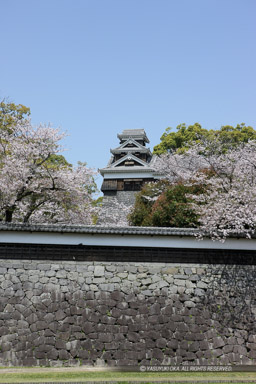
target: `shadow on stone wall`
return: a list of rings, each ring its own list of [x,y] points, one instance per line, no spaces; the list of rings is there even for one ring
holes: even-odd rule
[[[207,290],[201,295],[203,304],[212,314],[213,318],[220,322],[220,328],[225,328],[230,327],[245,330],[249,332],[255,330],[256,300],[256,292],[255,288],[256,276],[256,269],[254,265],[214,265],[206,273]]]

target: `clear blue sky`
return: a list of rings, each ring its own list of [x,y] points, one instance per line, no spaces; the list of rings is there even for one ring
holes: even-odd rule
[[[8,0],[0,0],[1,19],[0,98],[8,97],[17,104],[21,103],[31,108],[33,123],[48,122],[69,132],[65,145],[70,149],[64,154],[70,162],[84,161],[96,169],[105,166],[110,156],[109,149],[118,146],[116,135],[124,129],[144,128],[151,142],[151,148],[160,142],[160,136],[169,125],[174,128],[180,123],[190,124],[198,122],[208,129],[217,129],[226,124],[234,125],[243,122],[256,128],[256,0],[250,0]]]

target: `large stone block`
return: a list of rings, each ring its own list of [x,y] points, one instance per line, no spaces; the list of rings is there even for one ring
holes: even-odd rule
[[[213,340],[213,348],[219,348],[224,346],[225,344],[225,342],[222,337],[214,337]]]

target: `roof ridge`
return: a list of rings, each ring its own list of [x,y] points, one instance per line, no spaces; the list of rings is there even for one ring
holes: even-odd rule
[[[93,225],[71,224],[49,224],[7,223],[0,223],[0,231],[18,231],[55,232],[68,232],[72,233],[76,232],[93,233],[109,233],[138,234],[161,235],[173,235],[175,234],[180,236],[183,235],[194,235],[197,231],[197,229],[176,228],[164,227],[139,227],[135,226],[119,227],[115,226]]]

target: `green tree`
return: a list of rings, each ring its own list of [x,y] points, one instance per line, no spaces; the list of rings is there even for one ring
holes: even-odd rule
[[[161,227],[176,227],[189,228],[198,226],[198,222],[199,216],[191,204],[192,200],[187,197],[188,193],[192,192],[193,187],[184,186],[184,185],[180,183],[170,187],[164,192],[160,196],[154,204],[150,215],[152,226]]]
[[[172,185],[165,181],[161,181],[159,182],[146,184],[143,188],[137,195],[134,208],[129,218],[131,224],[137,226],[147,226],[170,227],[178,227],[189,228],[197,226],[199,217],[195,211],[192,204],[193,200],[188,197],[188,193],[202,193],[203,187],[198,185],[194,186],[185,186],[181,183],[177,183]]]
[[[9,102],[4,99],[0,102],[0,130],[7,130],[11,131],[14,126],[17,122],[17,121],[21,121],[28,118],[30,115],[30,108],[27,107],[21,104],[16,105],[15,103]]]
[[[187,150],[193,143],[199,143],[205,139],[214,141],[218,140],[219,143],[222,143],[224,150],[226,146],[235,146],[240,143],[245,143],[252,139],[256,140],[256,131],[252,126],[247,126],[243,123],[239,124],[235,127],[227,125],[228,126],[223,126],[218,130],[208,130],[203,128],[198,122],[193,125],[189,125],[183,124],[178,125],[175,132],[172,132],[172,128],[168,127],[160,138],[161,142],[154,147],[154,154],[159,155],[167,152],[174,151],[183,152]]]
[[[193,142],[199,141],[201,137],[210,135],[212,131],[209,131],[201,127],[200,123],[196,123],[193,125],[186,126],[186,124],[181,124],[176,127],[177,132],[172,132],[172,128],[170,127],[167,128],[164,133],[161,137],[161,143],[154,147],[154,154],[161,154],[166,152],[175,150],[179,149],[183,150],[188,148]]]
[[[129,216],[129,221],[131,225],[140,226],[151,226],[150,214],[152,210],[152,206],[161,193],[167,188],[168,182],[166,181],[160,181],[155,183],[149,183],[145,184],[140,192],[136,194],[136,199],[134,207],[132,212]]]
[[[235,127],[227,125],[228,126],[222,126],[220,130],[216,131],[216,135],[222,144],[229,143],[236,145],[242,143],[246,143],[250,140],[255,140],[256,138],[256,131],[253,127],[249,126],[247,126],[243,123],[239,124]]]

